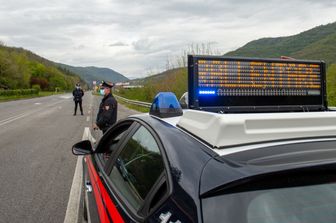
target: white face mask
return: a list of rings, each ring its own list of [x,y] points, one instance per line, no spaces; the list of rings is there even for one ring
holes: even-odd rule
[[[76,89],[79,89],[81,87],[77,86],[76,85]]]
[[[100,89],[100,93],[101,95],[105,95],[105,90],[104,89]]]

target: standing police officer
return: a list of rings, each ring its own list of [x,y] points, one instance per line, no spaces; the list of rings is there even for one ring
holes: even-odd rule
[[[82,97],[84,96],[84,92],[83,91],[80,87],[80,84],[78,83],[77,82],[76,87],[73,92],[73,99],[75,103],[74,116],[76,115],[78,103],[80,108],[81,114],[82,115],[83,115],[82,102]]]
[[[94,129],[98,129],[102,130],[103,134],[108,130],[108,128],[112,126],[117,120],[117,102],[115,98],[114,98],[112,94],[111,89],[113,87],[113,83],[103,81],[101,87],[101,92],[104,96],[100,104],[99,109],[96,120],[96,123],[92,125]]]

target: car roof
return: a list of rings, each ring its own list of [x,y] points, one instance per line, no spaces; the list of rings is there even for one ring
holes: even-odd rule
[[[147,114],[143,114],[132,116],[148,120],[152,118],[159,120],[163,123],[170,125],[174,128],[178,129],[184,134],[190,135],[193,139],[198,141],[220,156],[238,152],[266,147],[275,145],[290,144],[300,142],[311,142],[325,138],[331,138],[336,137],[336,112],[317,112],[265,113],[225,114],[185,109],[182,116],[171,117],[167,118],[161,118]],[[156,128],[160,128],[159,124]]]
[[[291,172],[301,170],[308,170],[318,169],[322,171],[327,169],[326,165],[333,168],[336,169],[336,138],[322,138],[322,139],[295,141],[288,142],[283,144],[266,146],[255,149],[244,150],[218,157],[209,161],[202,174],[202,182],[200,192],[201,195],[224,185],[237,185],[242,182],[245,183],[247,179],[251,180],[252,179],[262,178],[263,176],[272,175],[279,173],[285,174]]]
[[[296,112],[248,113],[226,114],[194,110],[186,110],[177,124],[177,127],[184,129],[205,142],[214,148],[224,149],[229,147],[270,141],[274,141],[303,138],[331,136],[336,136],[336,112]]]

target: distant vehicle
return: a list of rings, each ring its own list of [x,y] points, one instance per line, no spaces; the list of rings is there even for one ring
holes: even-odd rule
[[[312,82],[309,87],[314,85],[313,90],[307,89],[306,96],[303,89],[295,85],[292,89],[266,89],[254,83],[250,89],[244,89],[244,84],[230,83],[234,88],[228,89],[208,86],[207,89],[200,89],[194,73],[189,83],[196,81],[188,94],[188,109],[182,110],[175,96],[170,93],[161,93],[154,99],[150,113],[132,116],[118,122],[106,132],[94,149],[89,141],[83,141],[73,145],[73,154],[84,155],[84,216],[91,222],[190,222],[267,223],[289,222],[294,223],[336,222],[336,112],[329,111],[323,94],[324,84],[322,71],[318,88]],[[223,100],[223,94],[243,94],[259,103],[254,106],[244,99],[236,104]],[[268,92],[280,105],[260,105],[259,98],[265,97]],[[208,77],[222,68],[211,68],[211,61],[223,61],[227,58],[210,57],[205,60],[213,71],[209,72]],[[189,69],[200,61],[189,61]],[[299,105],[292,102],[304,99]],[[290,101],[284,101],[276,96],[286,98]],[[204,100],[205,95],[210,98],[208,102]],[[278,95],[277,90],[286,95]],[[243,106],[244,101],[248,104]]]

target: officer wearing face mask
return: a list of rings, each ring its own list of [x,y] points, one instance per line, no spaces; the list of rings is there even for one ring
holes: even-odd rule
[[[98,128],[103,131],[104,134],[117,120],[117,102],[111,92],[113,85],[112,83],[103,81],[101,85],[100,94],[102,94],[103,98],[100,104],[95,124],[93,124],[93,129],[98,129]]]

